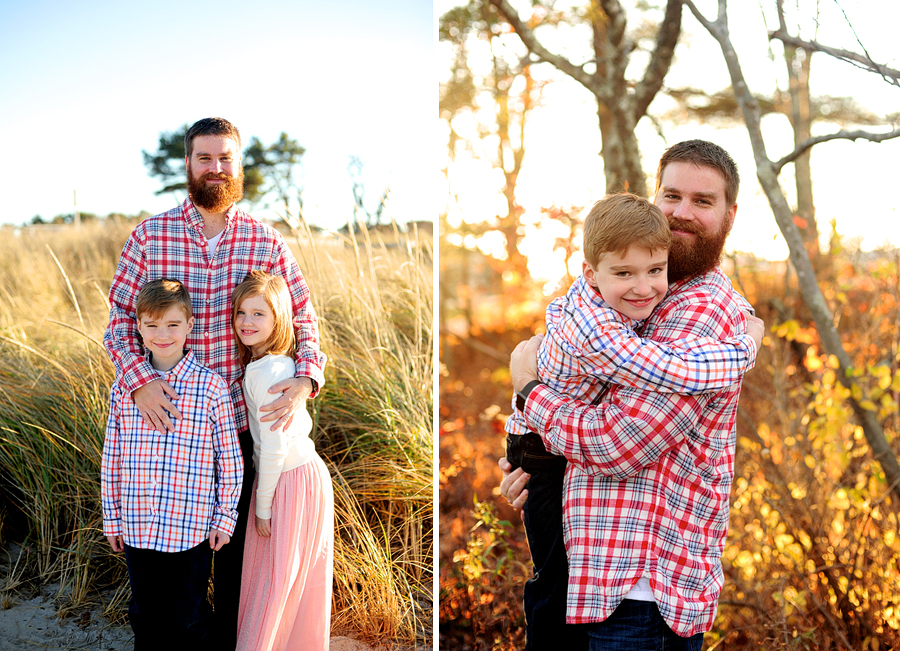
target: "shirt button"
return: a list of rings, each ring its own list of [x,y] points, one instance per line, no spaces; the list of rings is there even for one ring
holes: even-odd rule
[[[209,336],[209,332],[205,332],[204,335],[204,336],[208,338]]]

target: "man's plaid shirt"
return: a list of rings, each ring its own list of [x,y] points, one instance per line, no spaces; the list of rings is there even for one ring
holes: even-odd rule
[[[296,357],[297,376],[310,377],[314,382],[313,396],[324,383],[325,356],[319,349],[317,320],[310,298],[308,287],[293,256],[280,234],[233,205],[226,213],[226,227],[212,257],[203,230],[203,218],[189,198],[181,206],[143,221],[135,228],[125,245],[110,290],[110,321],[103,340],[125,390],[131,392],[157,378],[157,374],[144,359],[135,317],[135,300],[145,282],[163,277],[181,280],[191,295],[195,323],[185,345],[195,353],[199,362],[217,372],[227,383],[233,400],[238,431],[246,430],[248,421],[240,381],[243,370],[238,360],[230,322],[232,291],[252,269],[259,269],[284,278],[291,294],[298,351]]]
[[[674,341],[667,344],[643,338],[633,330],[644,324],[628,318],[610,307],[595,288],[581,276],[571,285],[566,295],[553,299],[546,311],[546,334],[539,349],[537,364],[541,381],[561,394],[589,403],[595,401],[610,383],[655,391],[691,394],[719,390],[740,381],[743,374],[754,365],[757,352],[756,342],[749,335],[741,334],[726,341],[706,337]],[[516,409],[513,395],[513,412],[506,425],[506,432],[521,435],[528,431],[523,415]]]
[[[569,623],[599,622],[607,618],[643,574],[647,576],[663,618],[678,635],[688,636],[711,629],[723,580],[721,556],[728,527],[729,493],[733,478],[736,414],[740,388],[739,383],[717,392],[688,396],[614,385],[602,404],[595,406],[573,401],[544,385],[535,387],[525,404],[525,415],[531,430],[541,434],[549,450],[570,460],[566,470],[564,526],[569,564],[567,619]],[[673,284],[669,293],[647,321],[643,335],[664,342],[693,337],[731,338],[746,330],[745,310],[751,309],[719,269],[705,275]]]
[[[235,528],[243,475],[243,463],[234,424],[232,400],[223,379],[198,363],[190,351],[177,365],[161,375],[180,395],[174,403],[183,415],[172,432],[154,432],[140,414],[126,389],[117,380],[113,385],[101,466],[101,490],[104,535],[122,535],[126,544],[133,547],[171,553],[189,549],[208,539],[209,529],[214,528],[230,536]]]

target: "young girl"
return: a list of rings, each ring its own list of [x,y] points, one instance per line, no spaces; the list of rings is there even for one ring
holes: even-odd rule
[[[334,499],[330,476],[309,435],[312,424],[306,409],[297,412],[289,426],[273,432],[269,422],[259,422],[265,414],[258,409],[279,396],[267,393],[270,386],[295,374],[291,300],[284,279],[255,269],[232,292],[232,326],[241,362],[245,365],[243,387],[254,446],[253,462],[258,473],[251,502],[244,556],[238,627],[238,651],[263,651],[289,649],[327,650],[329,642],[334,530]]]

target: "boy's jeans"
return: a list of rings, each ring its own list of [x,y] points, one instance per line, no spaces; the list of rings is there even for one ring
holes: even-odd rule
[[[660,614],[656,603],[624,599],[612,614],[604,621],[585,625],[590,639],[590,651],[656,651],[662,649],[674,651],[698,651],[702,649],[704,635],[700,633],[688,638],[679,637],[669,627]]]
[[[528,496],[523,511],[525,528],[531,552],[534,569],[532,578],[527,581],[524,590],[524,606],[526,621],[526,651],[541,651],[545,649],[573,651],[588,650],[588,640],[585,628],[581,625],[569,625],[565,624],[568,569],[562,522],[564,472],[567,464],[566,458],[547,452],[541,439],[537,434],[529,433],[521,436],[509,434],[507,438],[507,459],[514,467],[521,467],[531,476],[527,484]]]
[[[125,553],[132,595],[129,607],[129,618],[135,637],[135,651],[173,651],[183,649],[199,650],[211,647],[211,622],[212,610],[206,598],[212,561],[212,551],[207,539],[198,545],[182,552],[168,553],[125,546]]]

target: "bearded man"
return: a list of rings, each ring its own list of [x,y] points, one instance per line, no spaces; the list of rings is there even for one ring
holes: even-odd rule
[[[586,405],[554,391],[539,381],[536,360],[540,337],[518,344],[511,357],[511,376],[528,427],[542,438],[548,459],[564,458],[561,519],[553,527],[561,540],[565,529],[565,556],[548,561],[551,577],[535,572],[534,583],[549,579],[547,590],[531,600],[541,609],[560,602],[558,574],[567,571],[564,623],[556,618],[540,636],[547,640],[581,639],[570,648],[609,649],[699,649],[714,619],[723,580],[721,557],[728,528],[729,494],[732,482],[739,383],[720,391],[690,397],[613,385],[597,404]],[[641,335],[660,342],[696,337],[728,338],[745,331],[749,307],[717,265],[736,214],[739,176],[732,158],[721,148],[709,142],[694,140],[673,145],[660,159],[654,202],[668,218],[673,237],[668,266],[669,293],[646,321]],[[518,509],[526,502],[529,475],[500,459],[505,475],[500,491]],[[529,614],[529,593],[526,585],[526,618]]]
[[[261,410],[272,412],[261,420],[272,422],[273,431],[289,420],[323,386],[326,357],[319,349],[317,320],[306,284],[295,259],[280,234],[236,206],[244,191],[238,128],[222,118],[204,118],[191,126],[185,136],[188,197],[179,207],[141,222],[131,233],[121,255],[109,292],[110,318],[103,342],[124,384],[145,421],[161,433],[172,430],[172,419],[183,418],[177,407],[178,394],[143,356],[135,315],[136,296],[145,283],[162,277],[180,280],[190,292],[195,322],[186,344],[200,363],[218,373],[229,386],[244,463],[244,478],[235,532],[229,543],[215,553],[214,594],[218,629],[224,635],[220,643],[227,649],[235,649],[244,538],[255,472],[252,463],[253,447],[240,380],[243,370],[238,361],[230,323],[232,290],[255,268],[284,277],[291,292],[297,354],[295,377],[273,385],[269,392],[282,396]]]

